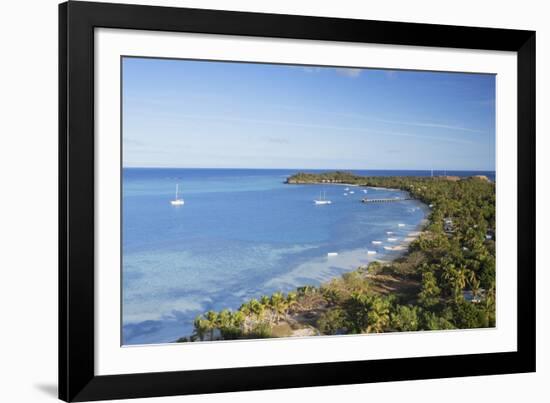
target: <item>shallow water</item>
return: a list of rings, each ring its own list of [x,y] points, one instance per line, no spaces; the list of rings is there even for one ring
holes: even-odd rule
[[[400,252],[384,250],[384,246],[398,244],[411,232],[418,230],[428,211],[427,207],[416,201],[379,204],[364,204],[359,201],[364,195],[360,188],[355,188],[355,193],[344,196],[344,185],[285,185],[284,179],[298,170],[186,169],[123,169],[123,344],[141,344],[170,342],[191,333],[194,316],[210,309],[238,308],[244,300],[279,291],[287,292],[301,285],[314,285],[376,259],[390,259]],[[384,198],[406,195],[399,191],[368,188],[368,196]],[[171,206],[176,184],[180,186],[181,195],[185,200],[185,206]],[[317,206],[312,201],[323,191],[333,204]],[[375,171],[368,174],[399,175],[398,171]],[[393,231],[397,242],[388,242],[386,231]],[[337,252],[339,256],[327,257],[328,252]],[[373,240],[384,241],[375,246]],[[368,255],[367,249],[378,253]]]

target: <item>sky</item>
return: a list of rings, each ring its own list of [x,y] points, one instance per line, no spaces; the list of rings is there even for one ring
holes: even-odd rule
[[[495,75],[479,74],[299,66],[247,63],[137,58],[124,57],[123,62],[123,167],[359,169],[495,170]]]

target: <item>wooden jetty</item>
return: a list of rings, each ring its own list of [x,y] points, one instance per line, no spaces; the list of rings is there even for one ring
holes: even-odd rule
[[[380,198],[376,199],[372,198],[371,199],[367,198],[363,198],[361,201],[364,203],[379,203],[398,202],[412,200],[412,198],[408,197],[406,198]]]

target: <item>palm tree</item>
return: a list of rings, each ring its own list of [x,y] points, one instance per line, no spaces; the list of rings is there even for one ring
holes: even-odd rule
[[[292,309],[297,303],[297,293],[295,292],[289,292],[287,295],[286,301],[287,303],[288,309]]]
[[[232,323],[232,314],[230,310],[226,309],[224,309],[218,314],[217,319],[217,327],[221,329],[231,327]]]
[[[369,302],[369,308],[367,316],[368,320],[367,333],[373,333],[371,332],[379,333],[383,331],[389,325],[390,319],[390,303],[387,299],[379,297],[372,297]]]
[[[287,305],[286,300],[283,294],[279,292],[277,292],[272,295],[271,300],[271,305],[275,313],[276,317],[276,323],[278,324],[280,320],[281,316],[282,316],[286,313]]]
[[[453,264],[448,264],[444,269],[442,277],[447,283],[451,289],[453,296],[455,301],[459,301],[462,296],[462,291],[465,287],[468,276],[468,270],[463,266],[457,267]]]
[[[268,296],[264,295],[260,298],[259,302],[265,306],[263,307],[269,308],[270,304],[270,298]]]
[[[422,276],[422,288],[419,294],[419,302],[425,307],[431,307],[437,304],[439,301],[441,291],[437,284],[437,280],[434,274],[430,271],[425,271]]]
[[[245,316],[243,312],[241,311],[237,311],[232,314],[231,321],[233,326],[240,328],[243,324],[245,320]]]
[[[469,274],[468,279],[468,283],[471,289],[473,297],[477,297],[478,294],[480,289],[480,281],[477,277],[476,273],[474,271],[470,271]]]
[[[456,281],[456,285],[455,285],[457,289],[459,294],[462,295],[462,291],[466,286],[467,281],[469,274],[469,270],[464,267],[465,266],[460,266],[457,271]]]
[[[194,323],[195,332],[197,336],[198,338],[199,336],[200,341],[203,341],[206,333],[209,329],[209,322],[200,315],[199,315],[195,318]]]
[[[217,325],[217,320],[218,316],[217,312],[211,310],[207,312],[205,316],[205,320],[207,321],[207,327],[210,331],[210,341],[214,340],[214,330],[216,329]]]
[[[258,320],[262,320],[265,310],[265,306],[262,304],[256,299],[253,299],[249,301],[251,313],[255,315]]]
[[[390,313],[391,303],[389,298],[364,294],[356,292],[352,294],[349,300],[347,300],[344,307],[346,312],[347,320],[347,325],[352,333],[376,333],[384,331],[388,326],[390,322]]]
[[[243,312],[242,313],[245,317],[249,316],[252,312],[251,308],[250,301],[247,302],[242,304],[240,308],[239,307],[239,312]]]

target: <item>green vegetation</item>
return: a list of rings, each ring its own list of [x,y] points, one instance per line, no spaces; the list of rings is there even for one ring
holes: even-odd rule
[[[311,334],[338,334],[495,327],[495,185],[482,177],[459,179],[455,177],[363,177],[344,172],[310,174],[300,173],[288,178],[287,183],[345,183],[353,185],[400,189],[408,192],[411,197],[430,205],[431,211],[425,229],[415,241],[411,242],[405,255],[389,263],[374,262],[317,287],[305,286],[285,295],[280,292],[246,302],[236,311],[209,312],[196,318],[194,335],[177,341],[275,337],[273,328],[286,324],[293,330],[308,329]]]

